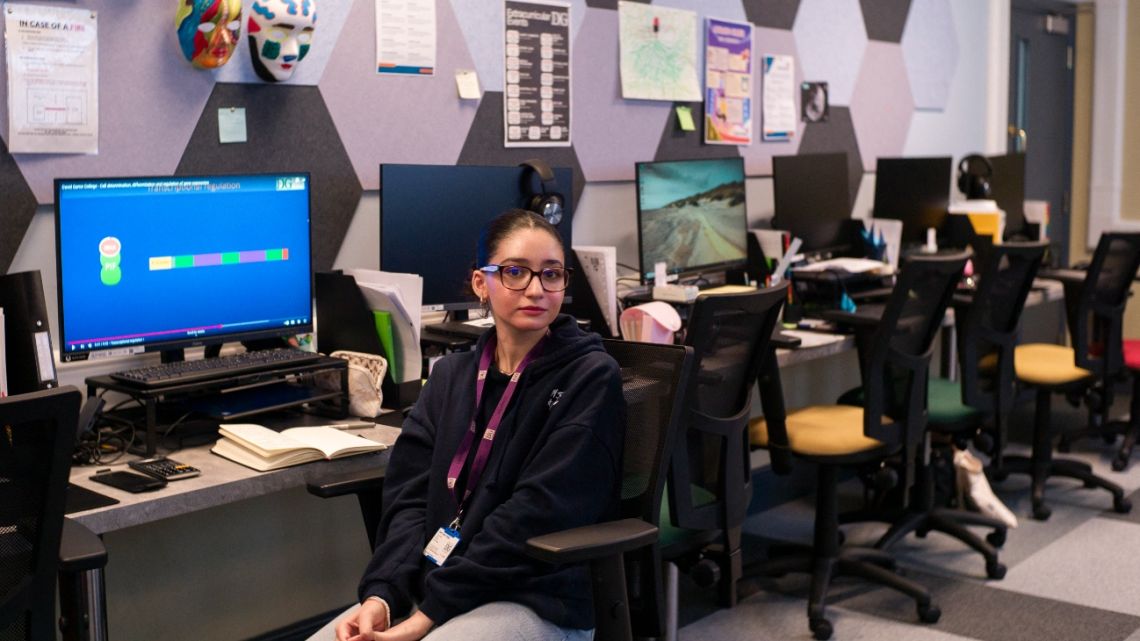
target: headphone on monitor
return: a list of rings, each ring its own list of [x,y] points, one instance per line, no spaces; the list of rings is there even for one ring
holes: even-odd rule
[[[959,190],[969,199],[988,199],[991,195],[990,179],[993,175],[993,167],[989,159],[982,155],[972,154],[964,157],[959,161],[957,184]]]
[[[545,161],[536,158],[525,161],[519,165],[524,169],[522,177],[524,193],[528,194],[526,200],[525,208],[541,216],[552,225],[557,225],[561,222],[564,212],[565,199],[558,189],[554,173],[550,166]],[[538,189],[535,189],[535,176],[538,180]]]

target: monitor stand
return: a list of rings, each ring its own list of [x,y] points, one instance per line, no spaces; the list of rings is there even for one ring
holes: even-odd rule
[[[166,363],[181,362],[185,360],[185,353],[184,349],[173,349],[171,350],[162,350],[160,354],[161,363]],[[222,343],[204,346],[204,358],[215,358],[221,355]]]

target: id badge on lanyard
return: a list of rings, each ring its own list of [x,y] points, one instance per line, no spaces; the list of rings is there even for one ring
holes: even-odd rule
[[[489,420],[476,450],[474,460],[470,468],[462,497],[456,496],[456,483],[474,444],[477,428],[475,416],[479,411],[486,379],[495,352],[496,340],[492,335],[485,344],[480,359],[476,385],[475,409],[467,431],[450,465],[447,478],[447,486],[458,506],[456,516],[448,526],[440,527],[424,549],[423,555],[436,565],[442,565],[461,541],[460,524],[464,506],[485,470],[495,436],[524,369],[541,351],[545,339],[541,340],[527,354],[512,375]]]

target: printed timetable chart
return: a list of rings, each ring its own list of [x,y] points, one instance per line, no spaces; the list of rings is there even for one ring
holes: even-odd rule
[[[562,4],[505,0],[505,48],[504,143],[506,147],[549,147],[570,145],[570,5]]]

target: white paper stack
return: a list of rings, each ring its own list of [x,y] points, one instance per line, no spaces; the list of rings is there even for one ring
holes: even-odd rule
[[[354,278],[370,310],[390,312],[392,318],[394,350],[396,354],[389,358],[389,368],[397,384],[420,379],[422,367],[422,353],[420,347],[420,337],[422,318],[423,279],[419,275],[360,269],[351,269],[344,272]]]
[[[616,248],[612,246],[576,246],[573,247],[585,276],[597,301],[612,335],[619,336],[619,321],[617,310],[616,281],[617,281]]]

